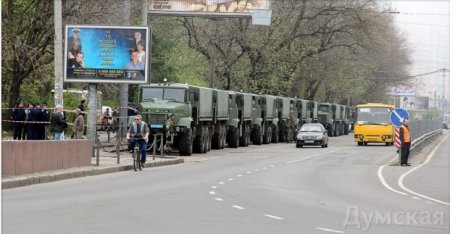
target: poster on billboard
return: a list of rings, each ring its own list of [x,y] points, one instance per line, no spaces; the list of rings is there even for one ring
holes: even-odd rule
[[[428,110],[429,102],[429,97],[422,97],[406,96],[402,96],[400,100],[401,102],[401,107],[407,110],[418,111],[424,111]]]
[[[148,13],[153,14],[170,15],[172,14],[186,16],[201,16],[212,15],[216,17],[220,16],[229,17],[251,17],[254,9],[270,9],[270,0],[148,0]]]
[[[149,27],[129,26],[105,26],[67,25],[65,29],[66,41],[65,39],[64,80],[66,82],[103,83],[121,83],[134,84],[147,83],[150,72],[149,59],[151,52],[149,47],[150,31]]]
[[[395,96],[415,96],[416,94],[416,87],[414,83],[405,83],[390,87],[389,94]]]

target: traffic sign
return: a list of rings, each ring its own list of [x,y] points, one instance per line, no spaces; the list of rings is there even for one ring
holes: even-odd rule
[[[409,120],[410,117],[408,111],[402,108],[397,108],[393,110],[390,115],[391,122],[397,127],[399,127],[403,125],[404,118],[405,119]]]

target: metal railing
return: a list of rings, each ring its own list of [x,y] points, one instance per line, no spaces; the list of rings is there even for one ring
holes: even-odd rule
[[[411,120],[409,123],[411,136],[412,140],[417,139],[424,135],[439,129],[442,129],[442,120],[440,119],[436,119],[434,120]]]

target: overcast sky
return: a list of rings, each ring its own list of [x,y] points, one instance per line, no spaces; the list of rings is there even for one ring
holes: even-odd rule
[[[413,63],[410,69],[410,75],[420,74],[430,72],[444,68],[450,69],[450,1],[446,0],[431,1],[427,0],[392,0],[391,3],[394,10],[400,13],[395,15],[395,22],[400,31],[404,34],[407,39],[408,44],[413,51],[412,58]],[[429,96],[433,95],[434,91],[440,96],[444,90],[447,101],[450,99],[450,82],[449,73],[447,71],[445,81],[445,89],[442,89],[443,75],[441,73],[420,77],[418,81],[424,83],[418,85],[418,91],[420,95]]]

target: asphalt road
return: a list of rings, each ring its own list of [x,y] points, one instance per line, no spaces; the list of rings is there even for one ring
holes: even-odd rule
[[[450,138],[446,135],[438,139],[421,155],[411,160],[413,167],[390,166],[389,162],[394,156],[395,148],[382,145],[357,146],[350,135],[330,139],[329,148],[304,148],[296,149],[294,144],[276,144],[212,151],[204,155],[195,155],[185,158],[186,163],[172,166],[145,169],[141,172],[130,171],[2,190],[2,233],[40,234],[61,233],[179,233],[205,234],[218,233],[284,233],[449,233],[449,152]]]

